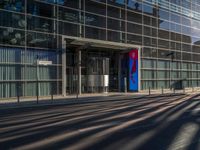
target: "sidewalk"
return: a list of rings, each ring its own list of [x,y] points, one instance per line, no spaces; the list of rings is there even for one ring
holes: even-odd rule
[[[181,91],[176,91],[176,93],[172,92],[174,91],[167,90],[169,91],[164,91],[164,94],[161,93],[163,92],[156,90],[152,90],[149,96],[149,91],[145,91],[134,93],[118,93],[120,92],[114,93],[103,93],[89,94],[85,94],[79,95],[77,98],[77,95],[69,95],[65,97],[61,96],[54,96],[52,101],[51,97],[39,97],[39,99],[38,104],[36,98],[37,97],[25,98],[20,98],[20,100],[18,104],[17,98],[13,99],[6,99],[0,100],[0,110],[3,109],[13,108],[32,107],[42,106],[55,105],[71,105],[76,104],[91,103],[105,101],[115,101],[120,100],[123,98],[127,100],[128,99],[138,99],[146,97],[151,97],[166,96],[170,96],[174,95],[185,94]]]

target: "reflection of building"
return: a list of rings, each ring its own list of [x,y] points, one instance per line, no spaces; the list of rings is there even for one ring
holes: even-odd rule
[[[172,76],[172,82],[184,79],[188,79],[184,83],[186,87],[199,86],[200,65],[199,61],[200,56],[199,29],[200,24],[198,11],[194,9],[200,8],[199,4],[195,2],[181,1],[181,4],[174,1],[169,2],[166,0],[160,1],[134,0],[56,0],[43,0],[39,1],[33,0],[1,0],[0,5],[0,42],[0,98],[5,97],[16,97],[18,93],[23,96],[34,96],[36,93],[36,73],[35,64],[37,55],[42,56],[42,60],[48,60],[53,62],[53,65],[39,67],[39,81],[40,95],[49,95],[53,90],[55,94],[87,93],[90,92],[125,91],[125,83],[129,87],[130,58],[128,56],[129,52],[134,49],[139,49],[141,58],[139,59],[140,65],[139,76],[140,85],[138,90],[148,89],[150,87],[154,89],[158,89],[162,87],[168,88]],[[173,51],[174,57],[173,63],[166,55]]]

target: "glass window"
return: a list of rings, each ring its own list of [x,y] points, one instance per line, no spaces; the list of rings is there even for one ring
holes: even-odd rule
[[[92,38],[102,40],[106,40],[106,31],[101,29],[89,27],[86,26],[85,29],[85,37],[88,38]]]
[[[170,30],[176,32],[177,33],[181,33],[181,25],[176,24],[174,23],[170,23]]]
[[[75,22],[76,23],[81,22],[81,17],[80,19],[79,11],[77,11],[65,8],[60,7],[59,10],[59,19],[61,20],[65,20],[71,22]],[[82,15],[81,16],[82,18]],[[82,22],[83,24],[83,21]]]
[[[152,15],[153,13],[153,7],[149,5],[143,4],[143,13],[149,14]]]
[[[192,46],[192,51],[195,52],[200,53],[200,47],[195,45]]]
[[[192,19],[191,20],[191,27],[196,28],[200,28],[200,22],[196,20]]]
[[[142,56],[145,57],[155,57],[156,59],[157,55],[157,49],[155,48],[144,47],[142,50]]]
[[[54,17],[54,14],[57,14],[54,12],[53,5],[45,3],[43,3],[36,1],[32,0],[28,0],[27,3],[27,13],[29,14],[41,16],[53,18],[51,17]]]
[[[142,38],[144,39],[143,44],[146,46],[151,46],[156,47],[157,45],[157,39],[146,37]]]
[[[150,36],[157,37],[157,29],[150,27],[144,26],[144,35]]]
[[[127,7],[128,9],[132,9],[138,11],[142,11],[142,3],[141,3],[136,0],[127,0]]]
[[[166,70],[162,71],[157,71],[157,78],[160,79],[169,79],[170,77],[170,71]]]
[[[191,22],[189,18],[183,17],[182,18],[182,25],[191,26]]]
[[[176,49],[176,43],[174,42],[170,42],[170,48],[172,49]]]
[[[53,20],[49,19],[47,19],[31,16],[27,16],[27,20],[28,30],[32,30],[46,32],[54,32],[53,30],[57,27],[53,27],[54,23],[53,25]]]
[[[57,4],[71,8],[79,8],[79,0],[57,0]],[[55,0],[42,0],[45,1],[51,1],[55,2]]]
[[[156,18],[144,15],[143,16],[143,22],[146,26],[147,25],[154,27],[158,27],[157,21],[158,22]]]
[[[183,44],[182,45],[182,51],[192,52],[191,51],[191,45]]]
[[[172,51],[164,50],[158,49],[158,58],[162,58],[167,59],[170,61],[172,60],[172,58],[176,59],[177,57],[177,56],[176,52],[173,52],[175,54],[170,55],[168,55],[172,53]]]
[[[0,57],[1,55],[0,62],[3,63],[23,63],[25,59],[24,58],[24,53],[25,55],[24,50],[26,49],[22,48],[9,48],[8,46],[6,47],[0,47]],[[2,79],[2,75],[0,78],[1,78],[0,80]],[[0,70],[3,72],[1,69]],[[0,41],[1,43],[1,39]]]
[[[122,33],[118,32],[111,31],[107,31],[107,35],[108,33],[107,37],[109,41],[121,42],[121,39],[120,38]]]
[[[181,50],[181,43],[176,42],[176,50]]]
[[[165,89],[171,87],[169,85],[169,81],[157,81],[157,84],[158,88],[164,88]]]
[[[21,46],[25,46],[25,32],[20,30],[18,30],[11,28],[0,28],[0,43],[3,44],[16,45]]]
[[[142,42],[142,36],[133,35],[131,34],[127,34],[127,43],[136,44],[140,44],[141,46]]]
[[[67,35],[72,36],[77,36],[81,35],[79,25],[69,23],[63,22],[59,22],[59,26],[58,31],[59,29],[59,34]]]
[[[135,13],[133,12],[127,11],[127,20],[130,21],[138,23],[142,23],[142,14]],[[149,19],[150,19],[150,18],[149,17]]]
[[[12,11],[20,12],[24,12],[25,9],[24,8],[25,5],[24,4],[25,1],[23,0],[1,0],[0,3],[0,9],[4,9]]]
[[[135,24],[131,23],[127,23],[127,31],[132,33],[141,34],[142,34],[142,26],[140,25]]]
[[[191,57],[191,53],[182,53],[182,60],[186,60],[191,61],[192,60]]]
[[[189,45],[192,41],[191,40],[192,38],[190,36],[182,35],[182,42],[189,43]]]
[[[104,15],[106,15],[106,5],[105,4],[97,3],[96,2],[87,0],[86,2],[85,0],[85,11],[94,13]]]
[[[118,20],[110,19],[108,17],[107,22],[107,28],[110,29],[116,30],[120,30],[120,22],[122,21]]]
[[[191,9],[191,2],[189,1],[182,1],[182,5],[184,8]]]
[[[25,16],[20,14],[17,14],[9,12],[4,11],[0,11],[0,26],[11,27],[25,29],[26,24],[25,20]]]
[[[156,71],[152,70],[142,70],[141,76],[142,74],[142,79],[155,79],[156,77]]]
[[[190,37],[191,33],[191,29],[189,28],[190,27],[182,26],[182,33],[186,35],[189,35]]]
[[[159,27],[159,28],[163,29],[168,30],[170,29],[169,24],[169,22],[164,20],[160,20]]]
[[[161,38],[165,39],[169,39],[169,32],[164,30],[158,30],[158,37]]]
[[[166,69],[170,68],[170,61],[160,60],[158,60],[157,67],[161,69]],[[164,54],[160,54],[158,55],[163,55],[164,57],[165,53],[164,51]],[[159,53],[163,53],[161,52],[159,51]]]
[[[107,14],[109,17],[113,17],[118,19],[122,18],[120,19],[125,19],[125,10],[123,10],[119,8],[108,6],[107,7]]]
[[[181,34],[176,33],[176,41],[181,41]]]
[[[54,48],[52,49],[56,48],[56,38],[53,37],[55,36],[48,34],[39,33],[33,32],[28,32],[27,35],[27,45],[30,47],[35,47],[50,48]]]
[[[193,36],[200,37],[200,32],[199,28],[191,28],[191,35]]]
[[[177,15],[179,14],[170,13],[171,15],[170,19],[171,19],[172,22],[180,23],[181,21],[181,16]]]
[[[162,19],[169,20],[169,12],[161,9],[159,11],[159,17]]]
[[[87,13],[85,13],[85,22],[87,25],[98,26],[96,27],[101,27],[105,28],[106,26],[106,18],[104,17],[99,16]]]
[[[164,40],[160,40],[159,38],[158,43],[158,47],[164,48],[168,49],[169,47],[169,41]]]
[[[198,70],[197,64],[194,64],[193,62],[192,66],[192,70]]]
[[[190,63],[183,62],[182,65],[182,69],[187,70],[191,69],[190,68],[189,65],[190,67]]]
[[[150,81],[152,80],[148,81],[141,81],[141,85],[143,90],[151,88],[152,89],[156,89],[156,81]]]
[[[141,59],[142,63],[142,68],[156,68],[156,60],[146,59]]]

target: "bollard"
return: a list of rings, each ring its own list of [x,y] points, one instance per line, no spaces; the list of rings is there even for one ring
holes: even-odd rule
[[[127,79],[128,78],[124,77],[124,92],[127,93]]]
[[[192,92],[194,92],[194,87],[192,87]]]
[[[37,105],[39,102],[39,96],[37,94]]]
[[[175,95],[175,88],[173,88],[173,92]]]
[[[185,86],[183,89],[183,93],[185,93]]]
[[[149,95],[151,95],[150,86],[149,88]]]
[[[53,91],[54,93],[53,81],[51,84],[51,99],[53,102]]]
[[[20,97],[18,93],[17,98],[17,102],[20,103]]]
[[[17,91],[17,103],[21,102],[20,101],[20,100],[19,87],[19,86],[18,84]]]
[[[162,96],[164,94],[164,90],[162,86]]]
[[[51,99],[53,102],[53,92],[51,92]]]

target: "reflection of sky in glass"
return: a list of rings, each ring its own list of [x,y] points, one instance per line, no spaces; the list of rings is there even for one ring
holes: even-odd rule
[[[153,12],[153,11],[152,7],[147,5],[143,5],[143,11],[144,13],[148,13],[152,14]]]
[[[127,6],[130,8],[134,8],[139,7],[136,9],[141,10],[142,10],[142,8],[141,4],[136,1],[138,0],[127,0]],[[136,4],[137,2],[137,6]]]
[[[160,28],[167,30],[169,30],[169,23],[167,21],[163,21],[162,19],[162,21],[159,25]]]
[[[125,4],[125,0],[116,0],[116,3],[121,4]]]

